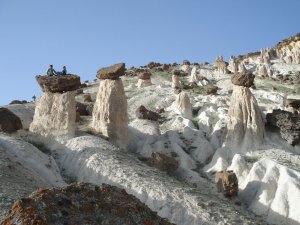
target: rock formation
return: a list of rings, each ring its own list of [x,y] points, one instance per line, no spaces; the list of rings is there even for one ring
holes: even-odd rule
[[[226,74],[227,70],[227,66],[225,62],[224,61],[222,56],[218,56],[216,59],[215,64],[216,67],[218,72],[222,74]]]
[[[123,148],[126,148],[129,141],[128,130],[128,122],[127,103],[127,99],[124,90],[123,84],[121,79],[122,71],[125,71],[125,64],[117,64],[110,67],[99,70],[96,76],[101,79],[99,88],[93,110],[91,127],[97,132],[101,133],[105,136],[109,138],[112,142],[118,145]]]
[[[160,117],[161,116],[157,113],[152,111],[145,108],[145,106],[141,105],[136,111],[136,117],[140,119],[143,119],[157,121]]]
[[[39,134],[43,136],[47,136],[72,135],[75,133],[76,125],[75,121],[76,119],[76,103],[75,101],[76,89],[80,87],[80,77],[76,75],[68,75],[64,76],[37,76],[36,78],[43,90],[43,94],[39,99],[36,106],[34,115],[32,123],[30,125],[29,129],[31,132]]]
[[[2,132],[11,133],[15,132],[20,129],[22,129],[22,124],[21,119],[9,110],[5,108],[0,108],[0,131]]]
[[[234,73],[238,72],[238,64],[235,57],[233,56],[231,56],[229,62],[229,64],[227,68],[230,72]]]
[[[276,51],[277,51],[277,55],[282,63],[287,63],[300,64],[300,33],[296,34],[296,35],[284,40],[283,41],[278,43],[275,47]]]
[[[197,67],[193,67],[191,71],[190,79],[189,82],[192,83],[197,83],[198,81],[197,71]]]
[[[278,127],[282,138],[286,140],[289,144],[294,145],[299,144],[300,142],[300,116],[289,112],[278,109],[272,111],[272,113],[268,113],[266,116],[267,121],[267,125],[268,125],[272,127]]]
[[[222,192],[226,197],[232,197],[237,196],[238,192],[238,180],[234,172],[232,171],[219,171],[221,172],[216,172],[215,176],[217,180],[217,184],[218,190]]]
[[[36,79],[41,88],[42,88],[43,92],[60,93],[66,92],[69,91],[74,91],[80,88],[81,84],[80,81],[80,77],[76,75],[53,76],[42,76],[38,75],[37,77],[36,75]]]
[[[244,74],[237,74],[233,75],[232,79],[233,87],[233,92],[231,98],[231,102],[229,107],[227,127],[227,134],[225,142],[225,146],[229,147],[234,153],[245,153],[257,147],[263,143],[264,137],[264,125],[262,116],[256,100],[249,88],[249,87],[253,85],[254,75],[249,73]]]
[[[188,119],[191,119],[192,117],[192,105],[191,105],[189,97],[187,93],[183,92],[180,90],[175,90],[176,98],[172,105],[172,110],[173,108],[174,112]]]
[[[270,64],[271,57],[270,50],[269,48],[262,48],[260,52],[261,52],[260,59],[263,64]]]
[[[172,73],[172,88],[181,88],[180,77],[181,74],[179,70],[174,70]]]
[[[153,152],[151,156],[151,161],[152,165],[159,169],[160,170],[165,171],[169,173],[175,172],[179,166],[179,162],[172,157],[170,157],[164,154],[157,152]]]
[[[15,202],[7,216],[1,224],[4,225],[17,224],[23,224],[32,225],[55,224],[88,224],[92,225],[101,224],[109,224],[122,225],[126,224],[139,225],[143,224],[148,225],[172,225],[166,219],[162,219],[154,212],[149,209],[146,205],[142,203],[134,196],[127,194],[125,190],[105,184],[98,186],[86,183],[79,183],[77,184],[72,184],[62,188],[40,189],[32,193],[29,197],[21,199]]]
[[[255,73],[257,76],[264,77],[269,77],[269,74],[267,70],[266,65],[262,64],[261,64],[257,66]]]
[[[240,63],[238,68],[238,72],[242,74],[244,74],[248,71],[247,70],[245,66],[244,63]]]
[[[152,74],[148,72],[144,72],[144,73],[140,75],[138,81],[136,85],[138,88],[142,88],[145,87],[150,86],[152,85],[151,78]]]

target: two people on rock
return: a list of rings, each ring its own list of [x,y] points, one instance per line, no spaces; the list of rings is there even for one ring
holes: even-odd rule
[[[53,67],[53,65],[50,65],[47,71],[47,75],[50,76],[66,75],[67,75],[67,73],[66,66],[63,66],[63,70],[60,72],[56,72]]]

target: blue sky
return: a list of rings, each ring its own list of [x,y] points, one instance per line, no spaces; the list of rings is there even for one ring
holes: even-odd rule
[[[127,67],[144,65],[151,61],[157,61],[163,63],[181,62],[185,59],[201,63],[205,61],[213,62],[217,55],[223,55],[227,61],[230,55],[237,55],[258,50],[263,47],[271,47],[281,40],[295,34],[300,31],[300,0],[180,0],[53,0],[49,1],[33,0],[0,0],[0,105],[7,104],[12,100],[31,100],[32,95],[41,96],[41,91],[35,79],[35,75],[44,74],[50,64],[54,65],[55,69],[61,70],[63,65],[67,66],[68,72],[80,75],[82,81],[95,79],[96,72],[99,68],[120,62],[125,62]]]

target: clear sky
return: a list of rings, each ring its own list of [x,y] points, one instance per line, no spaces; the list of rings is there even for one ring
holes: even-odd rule
[[[273,47],[278,41],[300,32],[300,0],[50,0],[0,0],[0,105],[7,104],[12,100],[31,100],[32,95],[41,96],[41,91],[35,79],[36,74],[45,74],[49,64],[53,64],[56,70],[61,70],[63,65],[67,66],[68,72],[80,75],[82,81],[95,79],[96,72],[99,68],[120,62],[125,62],[127,67],[144,65],[151,61],[157,61],[163,63],[181,62],[185,59],[195,62],[201,63],[205,61],[213,62],[217,55],[223,55],[224,59],[228,60],[230,55],[237,55],[255,51],[263,47]]]

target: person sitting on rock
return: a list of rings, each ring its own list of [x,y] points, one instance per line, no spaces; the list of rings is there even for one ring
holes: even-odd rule
[[[61,75],[67,75],[67,73],[66,66],[63,66],[63,71],[62,69]]]
[[[47,75],[50,76],[52,76],[57,75],[57,72],[53,69],[53,65],[50,65],[47,71]]]

